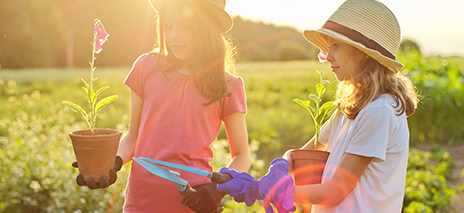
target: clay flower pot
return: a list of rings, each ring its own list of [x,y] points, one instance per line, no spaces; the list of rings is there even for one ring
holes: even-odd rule
[[[293,160],[293,164],[294,168],[293,169],[295,180],[295,185],[304,185],[321,183],[322,176],[325,166],[327,160],[330,152],[317,150],[293,150],[291,153]]]
[[[118,130],[106,129],[94,129],[95,133],[93,136],[90,130],[82,130],[69,133],[69,135],[72,141],[74,151],[78,165],[79,173],[83,175],[86,181],[88,177],[92,177],[97,183],[102,175],[105,175],[109,180],[110,176],[109,171],[114,168],[115,160],[119,144],[119,142],[122,132]]]

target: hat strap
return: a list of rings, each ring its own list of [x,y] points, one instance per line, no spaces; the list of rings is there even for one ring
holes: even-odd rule
[[[386,57],[395,60],[396,57],[391,53],[384,48],[375,41],[368,38],[359,32],[355,30],[346,27],[342,25],[332,21],[327,21],[322,28],[328,29],[335,32],[339,33],[347,37],[356,42],[363,44],[367,48],[375,50],[379,52]]]

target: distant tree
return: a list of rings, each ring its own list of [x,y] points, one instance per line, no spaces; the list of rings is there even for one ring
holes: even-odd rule
[[[64,52],[61,38],[60,29],[63,27],[59,21],[62,15],[56,11],[56,5],[53,1],[39,0],[35,1],[31,0],[19,0],[17,1],[0,1],[0,64],[5,68],[43,67],[60,66],[64,64]]]
[[[148,1],[81,0],[77,1],[61,0],[50,1],[46,0],[0,0],[0,65],[4,68],[64,67],[68,64],[66,54],[68,49],[73,52],[74,65],[78,67],[88,67],[92,45],[93,20],[97,18],[101,19],[110,35],[109,40],[112,40],[105,47],[105,54],[99,56],[98,67],[121,66],[130,66],[138,56],[153,49],[154,40],[152,31],[153,29],[154,11],[149,5]]]
[[[276,50],[276,55],[275,59],[280,61],[297,60],[303,60],[308,59],[309,51],[305,49],[302,45],[296,42],[288,41],[281,41],[278,46]]]
[[[302,33],[291,27],[283,26],[277,26],[273,24],[267,24],[263,22],[246,20],[239,16],[235,16],[234,19],[234,26],[230,32],[231,35],[237,40],[238,50],[238,61],[252,61],[275,60],[297,60],[316,59],[316,54],[312,54],[315,48],[308,42],[303,37]]]
[[[416,52],[421,53],[421,51],[420,47],[417,42],[414,41],[410,39],[402,39],[401,43],[400,44],[399,51],[403,52],[407,52],[412,50],[414,51],[418,51]]]
[[[252,46],[254,47],[250,47],[248,51],[247,50],[248,54],[244,60],[247,61],[267,61],[272,60],[272,58],[271,53],[267,50],[260,46]]]

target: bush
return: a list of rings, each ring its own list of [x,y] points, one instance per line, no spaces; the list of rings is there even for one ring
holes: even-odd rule
[[[463,85],[464,81],[464,66],[463,59],[458,59],[435,57],[424,57],[418,52],[412,51],[407,54],[399,54],[398,58],[405,66],[403,72],[407,74],[421,93],[422,99],[420,104],[415,114],[408,118],[409,126],[411,134],[411,142],[447,142],[450,146],[456,142],[464,141],[464,125],[461,124],[464,116],[461,112],[464,105],[464,89]]]
[[[450,185],[446,183],[445,174],[452,175],[447,171],[452,171],[453,164],[448,152],[446,152],[440,148],[433,148],[431,152],[423,152],[410,148],[408,167],[406,182],[405,194],[403,208],[403,212],[450,212],[451,208],[451,195],[456,194],[456,192]]]

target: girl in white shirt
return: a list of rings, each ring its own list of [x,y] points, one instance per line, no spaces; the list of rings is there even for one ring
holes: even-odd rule
[[[399,72],[404,66],[395,59],[401,38],[399,25],[393,13],[383,4],[374,0],[348,0],[341,5],[328,20],[321,29],[304,31],[306,39],[327,54],[327,59],[331,64],[331,68],[339,81],[335,102],[338,109],[321,129],[317,149],[331,151],[323,175],[321,184],[295,186],[294,199],[296,203],[313,204],[311,212],[377,212],[401,212],[404,194],[409,142],[409,132],[406,118],[414,113],[419,100],[413,85],[410,80]],[[314,149],[314,138],[301,148],[302,149]],[[291,163],[291,154],[288,152],[283,156]]]

